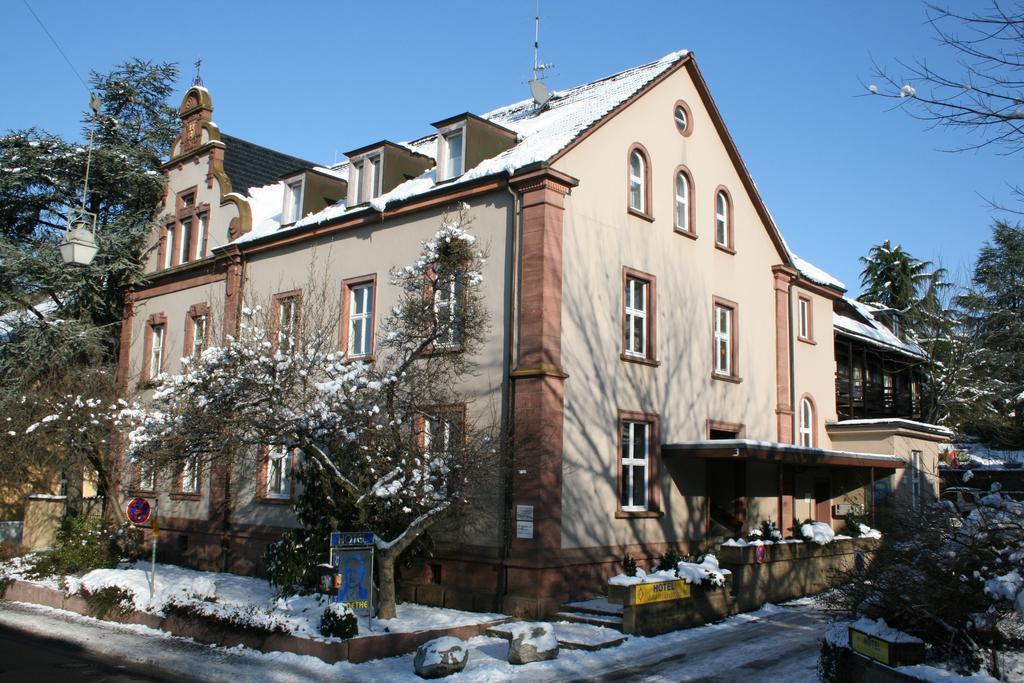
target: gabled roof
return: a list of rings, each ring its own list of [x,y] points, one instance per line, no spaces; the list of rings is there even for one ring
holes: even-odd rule
[[[433,167],[366,204],[350,208],[342,200],[281,230],[265,220],[258,231],[254,219],[253,230],[237,239],[236,243],[250,242],[278,233],[297,231],[373,211],[383,212],[387,207],[439,189],[447,190],[501,174],[511,175],[527,167],[552,163],[659,82],[681,68],[687,69],[743,184],[766,228],[783,264],[793,265],[792,255],[756,187],[689,51],[681,50],[666,55],[657,60],[566,90],[555,91],[544,107],[538,107],[531,97],[483,114],[480,118],[514,132],[518,137],[518,143],[498,155],[483,161],[460,176],[439,186]],[[437,133],[401,145],[419,154],[435,157]],[[821,284],[833,289],[845,290],[841,282],[829,276]],[[347,164],[332,167],[341,174],[347,172]],[[814,279],[801,270],[803,277]]]
[[[300,170],[313,168],[317,164],[264,147],[230,135],[221,134],[221,141],[225,144],[224,161],[224,169],[231,183],[232,191],[244,195],[252,188],[267,185],[275,182],[283,176]]]

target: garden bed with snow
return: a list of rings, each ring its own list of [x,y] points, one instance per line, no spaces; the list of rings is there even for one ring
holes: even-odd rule
[[[414,649],[422,641],[450,631],[472,636],[507,618],[503,614],[471,612],[406,603],[398,605],[395,619],[373,619],[369,626],[365,617],[358,618],[358,636],[348,639],[320,635],[320,621],[329,601],[322,595],[280,596],[266,579],[223,573],[203,572],[172,565],[156,564],[155,591],[150,592],[150,563],[125,563],[116,568],[92,570],[81,576],[35,578],[30,574],[31,563],[25,557],[0,565],[0,580],[7,585],[7,599],[43,604],[93,616],[132,623],[141,623],[201,641],[229,645],[242,644],[255,649],[297,651],[331,661],[346,659],[360,661],[378,656],[389,656]]]

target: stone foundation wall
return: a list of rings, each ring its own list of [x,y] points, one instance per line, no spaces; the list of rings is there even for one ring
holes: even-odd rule
[[[837,574],[850,570],[854,565],[856,553],[863,553],[866,563],[880,542],[876,539],[853,539],[836,541],[824,546],[807,543],[784,543],[767,546],[763,563],[756,560],[756,546],[737,547],[721,546],[717,555],[721,567],[732,571],[732,588],[738,611],[758,610],[765,602],[780,602],[818,593],[831,587]]]

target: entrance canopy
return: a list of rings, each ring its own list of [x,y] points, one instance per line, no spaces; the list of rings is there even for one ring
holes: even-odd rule
[[[662,457],[684,457],[688,458],[753,460],[798,465],[824,465],[858,467],[907,468],[906,459],[894,455],[874,454],[831,450],[765,441],[746,439],[725,439],[690,441],[661,445]]]

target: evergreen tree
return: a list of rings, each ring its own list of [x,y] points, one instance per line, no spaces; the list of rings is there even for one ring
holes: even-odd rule
[[[68,399],[67,394],[87,386],[92,399],[113,400],[113,376],[117,358],[124,292],[140,282],[152,215],[163,193],[163,180],[159,165],[175,134],[175,109],[167,103],[178,74],[176,65],[132,59],[106,74],[93,73],[90,80],[102,102],[98,115],[89,110],[83,121],[83,141],[72,141],[36,128],[9,132],[0,137],[0,403],[7,408],[4,435],[19,434]],[[0,462],[7,482],[26,466],[69,469],[69,483],[84,466],[100,471],[102,491],[117,484],[108,480],[109,434],[103,429],[86,430],[96,443],[87,448],[69,447],[83,437],[39,429],[33,449],[0,443]],[[68,266],[62,262],[57,247],[64,235],[70,210],[81,206],[90,134],[93,146],[85,208],[98,216],[98,254],[89,266]],[[25,462],[24,453],[33,452],[36,462]],[[110,494],[105,502],[116,503]]]
[[[974,271],[971,288],[957,299],[969,334],[977,340],[979,350],[972,372],[979,389],[969,425],[971,433],[1004,446],[1016,448],[1024,447],[1024,325],[1024,227],[997,221],[993,228],[992,239],[982,247]]]
[[[922,291],[930,288],[929,283],[935,282],[935,274],[928,270],[932,264],[928,261],[920,261],[907,252],[899,245],[893,247],[888,239],[881,244],[872,246],[867,257],[859,257],[864,266],[861,277],[862,293],[858,298],[860,301],[899,311],[907,311],[920,301]]]

